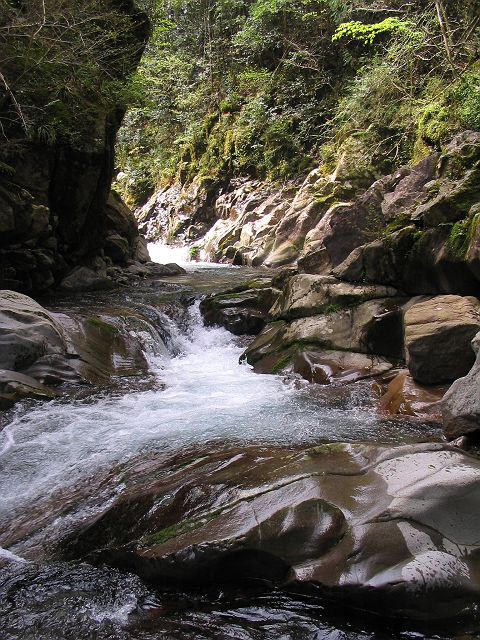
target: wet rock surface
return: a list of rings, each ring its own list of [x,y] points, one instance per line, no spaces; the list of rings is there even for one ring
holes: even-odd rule
[[[246,449],[214,452],[207,456],[179,457],[166,475],[152,460],[138,468],[135,489],[122,497],[102,516],[68,542],[68,557],[86,557],[134,571],[152,583],[189,586],[236,583],[246,580],[261,580],[279,587],[305,590],[319,598],[335,595],[355,606],[393,616],[428,618],[455,617],[478,598],[478,487],[480,464],[477,459],[446,445],[430,444],[388,448],[369,445],[334,444],[303,450]]]
[[[380,410],[389,415],[404,415],[419,416],[424,419],[428,417],[441,423],[442,417],[442,407],[441,402],[445,394],[448,389],[448,385],[423,386],[416,383],[410,375],[408,370],[397,370],[395,375],[384,389],[384,385],[379,385],[379,391],[381,395],[379,402]]]
[[[4,408],[25,397],[44,399],[53,398],[63,394],[64,389],[57,389],[66,385],[106,385],[116,378],[147,375],[149,368],[145,355],[145,341],[150,341],[149,347],[167,353],[162,337],[147,314],[118,306],[110,307],[104,302],[89,308],[86,304],[80,312],[55,312],[49,311],[26,295],[10,291],[0,291],[0,400]]]
[[[235,335],[257,335],[271,318],[270,310],[280,294],[280,290],[271,286],[271,278],[264,277],[255,279],[239,288],[235,288],[219,294],[210,295],[203,299],[200,305],[200,309],[206,325],[221,325]]]

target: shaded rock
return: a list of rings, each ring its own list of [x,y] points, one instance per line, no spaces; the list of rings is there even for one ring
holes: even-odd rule
[[[268,311],[279,295],[279,291],[270,287],[257,287],[255,288],[238,291],[238,289],[215,295],[208,296],[200,303],[200,309],[206,325],[220,325],[236,335],[256,335],[261,331],[270,317]]]
[[[37,360],[46,355],[63,354],[67,348],[62,328],[51,313],[26,295],[10,291],[0,291],[0,368],[14,371],[20,371],[30,366]]]
[[[0,175],[0,289],[13,288],[24,292],[42,291],[58,282],[75,266],[85,264],[93,256],[102,254],[105,238],[111,230],[108,201],[114,171],[116,135],[124,114],[124,105],[119,103],[106,105],[100,98],[94,99],[85,88],[79,98],[89,105],[88,116],[76,126],[71,121],[67,128],[72,127],[68,134],[43,142],[26,134],[18,125],[17,119],[9,116],[10,107],[9,100],[2,100],[0,108],[4,128],[0,156],[1,170]],[[107,79],[122,84],[136,68],[149,35],[148,17],[136,7],[133,0],[123,0],[111,6],[124,25],[123,37],[117,40],[111,39],[108,45],[108,54],[119,63],[106,74],[97,66],[91,81],[100,85]],[[28,258],[34,249],[46,250],[55,268],[44,268],[39,264],[19,260],[15,253],[24,253]],[[54,128],[58,125],[53,118],[45,124]],[[15,76],[16,72],[10,68],[9,73]],[[136,225],[132,215],[131,224]]]
[[[102,516],[90,519],[65,546],[69,558],[84,557],[134,571],[145,579],[159,585],[173,584],[189,587],[242,582],[247,579],[282,588],[300,589],[314,598],[331,597],[385,616],[426,619],[455,617],[476,604],[480,590],[478,541],[480,461],[456,449],[438,444],[385,447],[362,445],[332,444],[301,451],[259,448],[214,452],[207,456],[176,458],[174,467],[169,474],[156,472],[151,463],[138,470],[134,487],[115,500]]]
[[[147,241],[143,236],[139,236],[134,242],[133,249],[133,259],[141,263],[146,263],[152,261],[148,250]]]
[[[8,370],[0,369],[0,409],[8,408],[18,401],[28,397],[42,400],[55,398],[61,394],[39,382],[31,376]]]
[[[130,246],[127,239],[116,233],[111,233],[106,238],[104,248],[105,254],[111,258],[113,262],[122,265],[126,265],[131,253]]]
[[[400,327],[401,309],[406,299],[392,298],[367,301],[354,308],[335,311],[329,314],[311,316],[292,321],[287,327],[283,336],[283,340],[286,345],[298,342],[311,343],[321,346],[327,349],[353,351],[361,353],[374,353],[379,355],[396,356],[401,352],[403,340],[399,331],[397,335],[391,333],[392,325],[392,318]],[[385,329],[385,334],[382,329],[383,325]]]
[[[254,365],[264,358],[274,353],[282,351],[285,347],[283,341],[283,337],[287,324],[283,321],[276,321],[268,324],[247,348],[240,358],[240,362],[246,362],[251,365]]]
[[[407,415],[433,419],[441,422],[441,401],[447,390],[447,386],[425,387],[417,384],[409,374],[408,370],[403,370],[398,373],[393,380],[389,383],[387,388],[380,398],[379,405],[381,410],[390,415]]]
[[[480,328],[480,303],[476,298],[456,296],[438,296],[429,300],[414,304],[405,312],[405,345],[407,366],[414,380],[422,384],[437,384],[452,381],[466,374],[474,364],[474,354],[469,344]]]
[[[69,291],[106,290],[113,288],[115,284],[110,278],[103,276],[89,268],[81,266],[74,269],[63,279],[60,285],[62,289]]]
[[[186,270],[175,263],[169,263],[164,265],[152,262],[148,262],[145,266],[148,268],[150,275],[159,277],[164,276],[170,276],[181,275],[186,274]]]
[[[449,440],[453,440],[459,437],[467,434],[474,433],[480,430],[480,360],[478,348],[478,343],[480,338],[480,334],[477,334],[472,342],[474,346],[477,357],[473,366],[466,376],[455,381],[446,394],[442,406],[442,412],[444,424],[444,431],[445,435]]]

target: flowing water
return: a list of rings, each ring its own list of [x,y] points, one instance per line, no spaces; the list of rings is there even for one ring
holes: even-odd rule
[[[221,290],[252,277],[248,270],[190,265],[188,274],[121,293],[85,296],[84,300],[49,301],[54,309],[75,314],[82,306],[109,307],[119,305],[139,309],[151,320],[169,350],[158,349],[144,336],[144,349],[150,365],[148,384],[137,379],[91,394],[79,393],[47,403],[25,402],[6,415],[0,435],[0,542],[4,547],[0,552],[0,637],[29,639],[132,638],[335,639],[456,637],[390,629],[378,624],[323,610],[318,604],[283,594],[208,593],[201,596],[155,592],[134,576],[87,564],[59,562],[56,552],[61,540],[88,518],[101,511],[126,489],[126,471],[140,459],[200,446],[297,445],[334,441],[406,442],[439,437],[433,428],[413,422],[380,419],[371,402],[368,383],[328,389],[279,376],[260,376],[237,362],[246,342],[219,328],[204,328],[195,299],[206,292]]]

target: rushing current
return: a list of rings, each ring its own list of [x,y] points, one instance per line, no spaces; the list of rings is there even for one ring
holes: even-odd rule
[[[171,300],[189,295],[189,306],[181,321],[161,313],[157,314],[169,353],[160,353],[145,340],[145,351],[150,367],[149,385],[126,383],[123,392],[118,388],[46,402],[25,402],[9,413],[0,434],[0,532],[27,531],[15,543],[0,551],[0,638],[10,639],[143,638],[324,639],[411,638],[428,636],[407,631],[377,630],[374,623],[346,620],[340,615],[325,614],[317,604],[295,600],[284,594],[208,594],[193,600],[185,594],[158,594],[133,575],[123,575],[112,569],[55,561],[56,544],[84,519],[102,510],[125,489],[124,478],[129,466],[143,457],[199,445],[272,443],[276,445],[309,444],[330,441],[409,441],[436,436],[420,425],[382,419],[374,411],[366,383],[328,390],[291,378],[254,374],[248,365],[238,365],[245,342],[222,329],[204,327],[198,309],[198,297],[209,290],[215,291],[248,278],[240,269],[190,266],[188,275],[171,279],[165,295]],[[150,309],[156,301],[151,289],[124,295],[121,304],[147,304]],[[157,250],[155,257],[167,261]]]

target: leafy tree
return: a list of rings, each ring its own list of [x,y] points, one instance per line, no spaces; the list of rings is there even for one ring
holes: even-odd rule
[[[99,109],[107,111],[129,103],[130,96],[124,80],[133,70],[138,59],[143,40],[148,31],[146,15],[134,7],[132,0],[81,0],[0,0],[0,133],[5,138],[23,136],[49,143],[59,140],[81,141],[83,131],[92,129]]]

